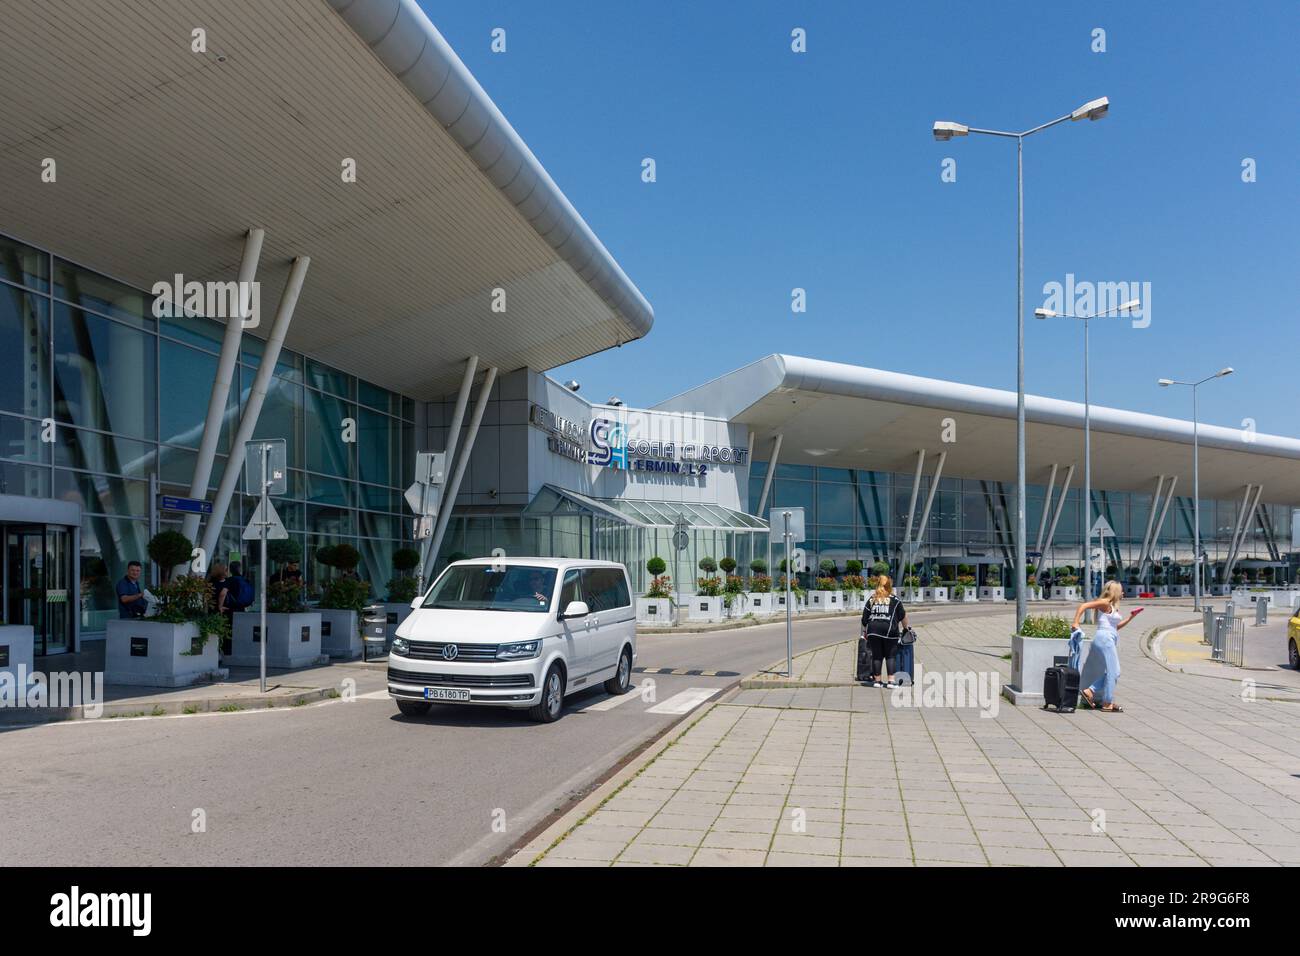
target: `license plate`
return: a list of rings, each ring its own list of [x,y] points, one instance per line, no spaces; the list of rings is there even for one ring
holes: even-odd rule
[[[469,690],[448,688],[426,687],[424,690],[425,699],[431,700],[452,701],[464,701],[466,702],[470,700],[470,694]]]

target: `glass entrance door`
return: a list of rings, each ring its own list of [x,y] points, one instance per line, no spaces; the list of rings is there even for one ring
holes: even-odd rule
[[[34,525],[7,525],[5,529],[5,565],[6,623],[33,626],[35,655],[40,656],[71,652],[71,625],[69,590],[71,578],[69,529],[56,526]]]

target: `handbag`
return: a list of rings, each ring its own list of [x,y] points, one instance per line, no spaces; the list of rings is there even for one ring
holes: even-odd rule
[[[916,641],[916,631],[909,626],[902,629],[898,639],[900,645],[913,645]]]

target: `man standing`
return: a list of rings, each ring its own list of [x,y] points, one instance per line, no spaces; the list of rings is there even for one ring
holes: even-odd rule
[[[147,605],[139,580],[142,572],[141,562],[132,560],[128,564],[126,574],[116,585],[116,593],[118,602],[119,618],[124,619],[142,618],[146,615]]]
[[[270,583],[274,583],[293,582],[301,584],[302,580],[302,575],[298,561],[287,561],[285,566],[270,576]]]

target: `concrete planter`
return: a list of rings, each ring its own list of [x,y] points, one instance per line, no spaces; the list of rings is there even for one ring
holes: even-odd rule
[[[963,586],[963,590],[958,597],[954,588],[954,599],[963,603],[976,603],[979,599],[977,588],[972,585]]]
[[[1210,586],[1208,593],[1213,596],[1217,596],[1221,597],[1230,595],[1231,591],[1231,587],[1229,585],[1221,584],[1215,584]]]
[[[782,591],[772,593],[772,601],[773,613],[783,615],[786,613],[786,593]],[[797,615],[801,611],[802,607],[798,599],[798,596],[792,593],[791,597],[792,605],[792,613]]]
[[[842,596],[845,610],[856,611],[862,610],[865,606],[865,592],[857,591],[843,591]]]
[[[949,595],[949,589],[943,585],[936,587],[927,587],[922,590],[923,600],[927,602],[933,602],[946,603],[950,600]]]
[[[290,669],[320,664],[321,654],[321,613],[313,611],[288,614],[282,613],[267,613],[267,667]],[[260,654],[259,613],[242,612],[234,615],[232,654],[227,659],[227,663],[236,666],[259,667]]]
[[[987,586],[979,588],[979,601],[1001,602],[1006,600],[1005,592],[1005,588],[1001,586]]]
[[[1171,585],[1169,588],[1169,595],[1175,597],[1187,597],[1192,596],[1192,585]]]
[[[699,622],[719,622],[723,620],[723,609],[721,596],[710,596],[692,595],[686,602],[688,620]]]
[[[656,625],[670,625],[674,623],[671,598],[658,598],[638,597],[636,601],[636,619],[638,623]]]
[[[1052,600],[1076,603],[1080,601],[1080,588],[1076,585],[1074,586],[1054,586],[1051,590],[1051,598]]]
[[[841,591],[819,590],[807,591],[809,611],[837,611],[843,609],[842,595]]]
[[[1143,585],[1125,584],[1123,585],[1124,595],[1127,598],[1137,597],[1144,589]]]
[[[413,609],[409,603],[403,603],[385,602],[384,606],[386,615],[385,636],[386,644],[390,646],[398,628],[412,612]]]
[[[752,613],[757,617],[767,617],[774,613],[775,603],[774,599],[776,595],[770,592],[747,592],[746,596],[747,600],[746,607],[748,613]]]
[[[902,590],[901,600],[906,604],[913,604],[920,603],[922,599],[922,590],[919,588],[904,587]]]
[[[1026,600],[1029,602],[1038,602],[1043,600],[1042,588],[1033,584],[1032,586],[1027,586],[1026,593]]]
[[[182,687],[221,674],[218,662],[218,643],[215,637],[202,642],[196,623],[189,622],[177,624],[151,621],[142,619],[124,620],[107,621],[106,631],[104,683],[161,687]]]
[[[1151,589],[1152,593],[1157,597],[1168,597],[1170,592],[1168,585],[1154,585]]]
[[[34,627],[27,625],[0,625],[0,675],[10,675],[4,681],[7,686],[6,691],[16,695],[26,695],[34,665]],[[23,686],[19,685],[20,671],[23,678]]]
[[[744,592],[740,592],[729,595],[723,595],[723,614],[726,619],[734,619],[742,617],[748,612],[748,595]],[[730,603],[727,602],[730,597]]]
[[[351,660],[360,658],[362,654],[362,642],[359,626],[359,616],[356,611],[346,610],[317,608],[320,618],[320,650],[332,659]]]
[[[1013,635],[1012,640],[1011,680],[1003,689],[1004,695],[1015,705],[1041,706],[1043,702],[1043,680],[1046,669],[1056,663],[1058,658],[1065,662],[1069,655],[1069,641],[1065,639],[1032,638]],[[1081,676],[1080,689],[1089,686],[1099,676],[1100,662],[1094,669],[1088,666],[1091,638],[1082,641],[1080,670]]]

